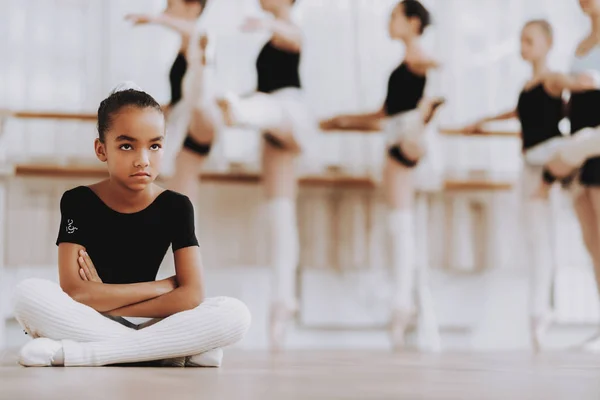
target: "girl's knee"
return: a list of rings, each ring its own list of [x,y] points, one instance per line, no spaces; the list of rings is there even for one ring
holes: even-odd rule
[[[15,318],[25,327],[31,322],[30,319],[35,319],[37,314],[36,313],[39,308],[39,304],[45,301],[43,297],[52,291],[60,290],[59,286],[51,281],[37,278],[31,278],[21,281],[15,288],[13,294],[13,310]]]
[[[216,297],[207,299],[203,302],[201,306],[213,308],[215,312],[219,315],[220,324],[223,330],[223,334],[231,338],[234,342],[242,339],[251,326],[251,314],[247,306],[241,301],[237,299],[229,297]]]
[[[15,288],[13,295],[13,300],[16,306],[23,306],[29,304],[33,300],[50,292],[61,288],[57,284],[48,280],[36,278],[29,278],[20,282]]]

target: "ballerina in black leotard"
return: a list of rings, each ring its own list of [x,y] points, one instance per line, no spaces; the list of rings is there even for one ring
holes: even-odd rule
[[[598,111],[600,107],[600,0],[580,0],[581,8],[591,21],[591,33],[581,41],[577,49],[570,74],[556,75],[554,84],[571,92],[568,116],[571,122],[571,137],[559,149],[546,165],[545,172],[545,183],[543,193],[547,192],[547,187],[554,179],[567,177],[577,171],[578,181],[573,192],[575,210],[581,227],[584,242],[593,263],[596,279],[596,286],[600,289],[600,115]],[[594,352],[600,352],[600,333],[583,345],[583,349]]]
[[[530,280],[530,308],[532,345],[538,351],[543,334],[551,323],[551,292],[554,269],[554,260],[552,256],[552,218],[551,203],[545,198],[538,196],[538,189],[542,176],[542,167],[564,140],[558,125],[565,115],[562,89],[553,84],[555,73],[550,70],[547,64],[547,57],[552,47],[553,37],[551,24],[544,20],[534,20],[526,23],[521,33],[521,54],[523,59],[532,65],[533,75],[521,91],[516,109],[493,117],[484,118],[466,129],[472,132],[481,132],[484,123],[518,117],[521,123],[522,137],[522,149],[524,163],[520,181],[523,230],[526,234],[527,251],[532,274]]]
[[[242,27],[245,32],[261,31],[270,33],[269,40],[263,47],[256,61],[257,81],[256,92],[246,96],[229,94],[218,101],[226,125],[248,127],[261,133],[263,137],[262,158],[262,181],[265,190],[269,249],[269,255],[273,276],[273,298],[271,302],[270,334],[272,348],[277,349],[283,345],[286,326],[297,309],[296,288],[296,271],[299,255],[299,244],[296,214],[297,180],[296,164],[299,157],[309,146],[317,132],[317,127],[305,104],[299,70],[303,45],[302,31],[291,17],[294,0],[259,0],[263,10],[273,15],[273,19],[248,18]]]
[[[216,104],[207,100],[207,89],[204,80],[207,58],[208,39],[205,33],[196,28],[198,19],[206,7],[207,0],[169,0],[166,10],[158,15],[129,14],[126,18],[137,24],[159,24],[175,31],[181,35],[180,48],[169,72],[171,99],[165,110],[170,120],[175,126],[179,123],[185,124],[186,135],[177,141],[178,135],[172,135],[167,150],[178,153],[172,173],[169,163],[171,157],[166,157],[167,164],[163,170],[163,175],[173,175],[169,187],[178,192],[188,195],[194,204],[197,199],[198,176],[204,162],[208,157],[216,131],[218,114]]]
[[[423,50],[419,40],[426,27],[430,24],[430,14],[421,3],[415,0],[406,0],[400,2],[393,10],[389,26],[390,36],[394,39],[402,41],[406,47],[405,59],[392,73],[389,79],[387,94],[383,106],[377,111],[371,113],[356,115],[341,115],[322,122],[320,127],[324,130],[356,130],[379,131],[385,127],[388,144],[383,183],[389,208],[388,223],[393,248],[392,255],[393,270],[395,275],[392,308],[391,338],[394,346],[398,348],[403,347],[405,330],[416,311],[414,297],[416,264],[415,259],[414,225],[412,208],[415,191],[413,182],[414,168],[424,154],[425,149],[423,141],[424,126],[431,118],[433,111],[442,102],[437,99],[423,99],[428,71],[438,65]]]

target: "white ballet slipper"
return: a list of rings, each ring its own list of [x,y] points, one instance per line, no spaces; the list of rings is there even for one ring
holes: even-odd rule
[[[46,367],[53,366],[54,358],[58,351],[62,350],[62,345],[60,341],[57,341],[46,338],[36,338],[24,345],[19,354],[19,364],[28,367]]]
[[[223,351],[220,347],[206,352],[188,357],[185,362],[185,367],[219,367],[222,365],[223,355]]]

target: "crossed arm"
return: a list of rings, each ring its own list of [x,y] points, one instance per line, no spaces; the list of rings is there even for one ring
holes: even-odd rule
[[[82,246],[70,243],[60,243],[59,248],[59,270],[60,284],[63,290],[76,301],[89,306],[100,312],[115,316],[121,316],[157,318],[163,318],[179,312],[195,308],[202,302],[204,297],[202,273],[202,264],[199,247],[195,246],[187,247],[174,252],[176,275],[163,280],[130,284],[106,284],[101,281],[91,259]]]

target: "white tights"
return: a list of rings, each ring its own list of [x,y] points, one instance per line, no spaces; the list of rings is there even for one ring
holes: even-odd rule
[[[15,316],[25,331],[34,338],[42,337],[62,342],[65,366],[92,366],[160,360],[199,354],[215,349],[231,345],[241,340],[249,328],[251,317],[247,307],[237,299],[222,297],[208,298],[197,308],[175,314],[140,330],[134,330],[106,317],[89,307],[75,301],[62,290],[59,285],[50,281],[32,278],[25,280],[18,285],[15,291]]]

